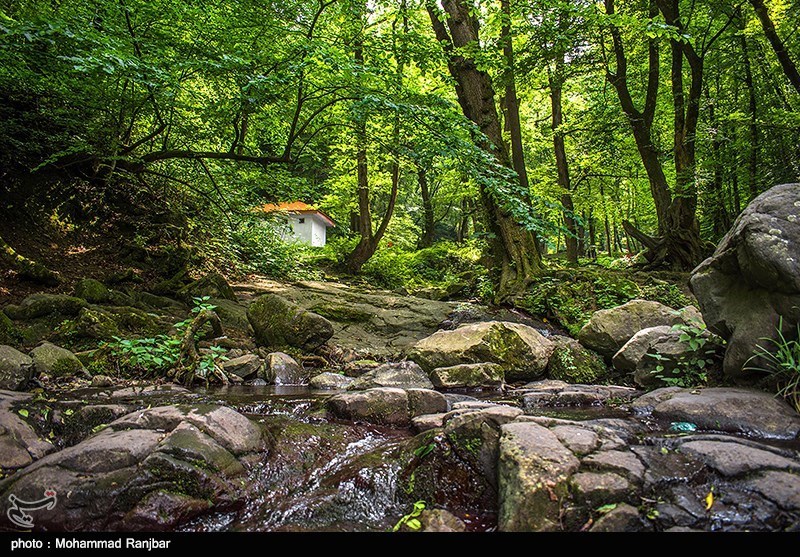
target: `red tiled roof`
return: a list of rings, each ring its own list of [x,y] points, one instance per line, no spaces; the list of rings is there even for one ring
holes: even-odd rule
[[[284,212],[298,214],[317,214],[325,220],[329,226],[336,226],[332,218],[323,212],[301,201],[295,201],[293,202],[285,202],[260,205],[256,210],[266,213],[279,212]]]

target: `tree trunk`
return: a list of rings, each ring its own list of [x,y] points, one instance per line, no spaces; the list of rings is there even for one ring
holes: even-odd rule
[[[465,196],[461,201],[461,213],[459,221],[459,225],[457,231],[457,243],[463,243],[466,239],[469,232],[470,208],[468,199]]]
[[[571,193],[571,187],[568,164],[563,133],[561,129],[563,122],[562,99],[563,71],[565,56],[563,52],[556,53],[555,67],[548,77],[550,92],[552,112],[552,119],[551,126],[553,133],[553,141],[558,181],[561,191],[561,202],[564,209],[563,217],[566,230],[565,236],[566,256],[567,260],[572,263],[578,263],[578,242],[576,222],[574,215],[574,205]]]
[[[443,47],[448,57],[448,68],[456,83],[456,94],[464,115],[478,126],[489,141],[478,145],[496,157],[499,163],[509,168],[514,168],[503,141],[501,127],[495,104],[495,94],[488,74],[478,68],[474,60],[463,55],[461,48],[470,45],[479,45],[479,22],[470,12],[470,8],[464,0],[443,0],[442,5],[447,15],[446,25],[440,20],[436,3],[428,2],[427,8],[437,39]],[[487,223],[494,236],[492,244],[492,256],[499,273],[496,301],[502,301],[524,290],[531,279],[541,271],[541,256],[533,234],[516,223],[511,214],[496,202],[485,188],[481,186],[481,199],[487,214]]]
[[[433,205],[428,186],[427,175],[425,168],[419,167],[417,170],[417,176],[421,194],[422,200],[424,218],[423,229],[423,234],[419,242],[420,248],[430,247],[433,243],[434,239],[435,219]]]
[[[6,265],[16,271],[20,278],[48,286],[57,286],[60,282],[59,274],[38,263],[19,254],[0,237],[0,260]]]
[[[744,69],[744,81],[748,94],[749,126],[749,135],[748,180],[749,196],[750,200],[754,199],[759,193],[758,178],[758,161],[759,139],[757,120],[757,101],[755,92],[751,61],[749,56],[746,38],[742,27],[739,38],[742,51],[742,58]],[[745,23],[740,18],[741,26]]]
[[[789,55],[787,48],[779,37],[763,0],[750,0],[750,3],[753,7],[765,34],[775,53],[786,76],[796,91],[800,94],[800,74],[795,64]]]

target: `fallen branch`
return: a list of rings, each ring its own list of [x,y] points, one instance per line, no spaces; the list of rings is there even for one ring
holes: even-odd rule
[[[197,376],[196,372],[200,361],[200,356],[197,350],[196,341],[196,335],[206,323],[210,323],[215,339],[224,336],[221,320],[216,312],[207,309],[199,312],[186,329],[180,347],[179,367],[175,374],[175,379],[186,384],[191,384]],[[216,364],[213,368],[213,375],[225,384],[229,383],[227,376]],[[209,376],[202,377],[208,385]]]
[[[39,263],[29,259],[19,254],[0,237],[0,260],[15,270],[21,278],[42,284],[48,286],[57,286],[60,282],[60,278],[58,274]]]

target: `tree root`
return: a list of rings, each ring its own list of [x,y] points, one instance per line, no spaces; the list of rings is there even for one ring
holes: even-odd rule
[[[225,384],[229,384],[229,379],[222,369],[216,365],[211,369],[211,373],[198,376],[197,371],[201,359],[196,346],[196,335],[206,323],[210,323],[215,339],[224,336],[221,320],[216,312],[207,309],[199,312],[186,329],[180,347],[179,365],[174,374],[175,381],[190,385],[199,377],[208,385],[213,377]]]
[[[60,278],[58,274],[39,263],[29,259],[19,254],[0,237],[0,261],[2,261],[15,270],[21,278],[34,282],[48,286],[57,286],[60,282]]]

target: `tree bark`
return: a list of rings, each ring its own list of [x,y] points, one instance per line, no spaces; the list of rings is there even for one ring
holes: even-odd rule
[[[0,237],[0,260],[6,265],[16,271],[20,278],[47,286],[57,286],[60,282],[60,278],[58,274],[45,266],[37,262],[27,258],[19,254]]]
[[[744,73],[744,81],[748,94],[749,126],[749,137],[748,180],[749,196],[750,200],[754,199],[759,193],[758,178],[758,161],[759,139],[757,120],[757,101],[754,84],[751,61],[748,50],[747,41],[744,32],[744,22],[740,19],[740,34],[739,38],[742,51],[742,58]]]
[[[422,200],[424,221],[423,222],[423,234],[419,242],[421,248],[429,247],[433,244],[435,228],[435,218],[433,204],[428,186],[427,173],[424,168],[420,167],[417,170],[417,176]]]
[[[509,168],[513,166],[502,137],[502,132],[495,104],[495,94],[489,76],[477,67],[475,61],[455,51],[461,47],[479,44],[479,24],[477,19],[470,14],[469,6],[462,0],[443,0],[442,5],[447,15],[446,25],[439,18],[439,11],[434,2],[427,2],[427,8],[437,40],[441,43],[447,56],[449,72],[456,82],[456,94],[464,115],[478,126],[489,141],[478,145],[497,158],[499,163]],[[524,290],[527,285],[541,270],[541,256],[533,234],[516,223],[510,213],[500,206],[482,185],[480,196],[487,215],[487,223],[495,238],[492,244],[492,256],[499,273],[496,301],[502,301]]]
[[[800,74],[785,45],[778,35],[775,26],[765,5],[763,0],[750,0],[750,3],[753,7],[765,34],[772,47],[787,78],[796,91],[800,94]]]

